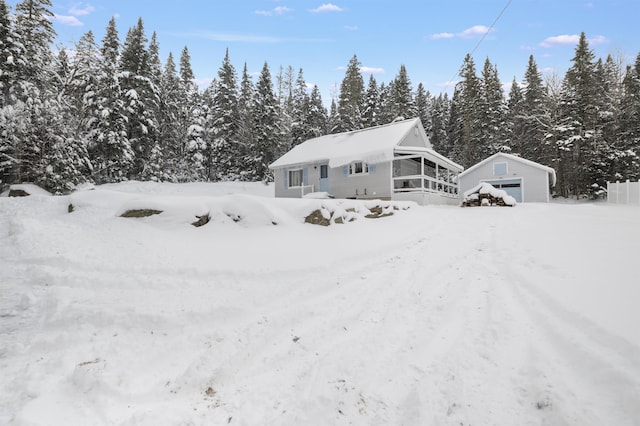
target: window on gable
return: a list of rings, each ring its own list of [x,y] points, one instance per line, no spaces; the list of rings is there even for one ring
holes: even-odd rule
[[[502,176],[507,174],[507,164],[506,162],[502,162],[500,163],[495,163],[493,164],[494,168],[494,176]]]
[[[349,165],[349,175],[353,175],[366,174],[369,172],[368,163],[360,161],[356,162],[354,162]]]
[[[288,173],[288,179],[289,187],[298,187],[302,186],[303,182],[303,171],[302,169],[299,169],[295,170],[289,170]]]

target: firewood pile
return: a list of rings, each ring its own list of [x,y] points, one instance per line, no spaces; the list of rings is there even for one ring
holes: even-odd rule
[[[461,207],[495,206],[499,206],[503,207],[507,206],[512,207],[516,205],[515,199],[503,190],[498,189],[487,183],[483,182],[465,193],[462,202]]]

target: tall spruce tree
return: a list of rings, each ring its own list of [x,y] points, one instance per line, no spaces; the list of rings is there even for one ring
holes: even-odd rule
[[[378,112],[380,97],[378,90],[378,84],[373,74],[370,74],[368,85],[365,95],[364,105],[362,118],[363,120],[363,128],[369,128],[378,125]]]
[[[507,103],[507,107],[505,145],[512,153],[531,159],[522,153],[522,147],[525,136],[525,111],[524,95],[520,85],[514,76],[511,86]]]
[[[245,62],[243,69],[240,86],[240,92],[238,100],[238,113],[239,117],[238,128],[238,138],[240,151],[241,171],[240,171],[242,180],[251,180],[254,178],[253,171],[253,166],[250,155],[250,149],[254,146],[255,140],[255,130],[254,108],[255,88],[247,67]]]
[[[506,105],[502,86],[498,74],[497,66],[493,65],[487,57],[483,67],[481,83],[481,96],[478,122],[480,129],[480,138],[479,151],[480,159],[483,159],[497,152],[508,150],[508,148],[505,144],[506,134],[505,135],[506,123]]]
[[[640,176],[640,53],[638,53],[634,66],[627,67],[623,82],[623,95],[621,101],[619,121],[619,137],[615,145],[616,149],[615,170],[618,174],[611,178],[618,180],[631,179],[638,179]]]
[[[118,68],[120,53],[120,46],[118,32],[115,18],[110,19],[100,49],[101,60],[96,81],[95,108],[90,109],[93,117],[89,125],[89,132],[87,136],[89,153],[93,166],[93,180],[97,183],[117,182],[127,180],[133,165],[135,155],[128,138],[127,129],[127,122],[128,118]]]
[[[482,89],[480,80],[477,76],[474,62],[472,56],[467,53],[460,71],[461,81],[457,84],[453,94],[450,121],[449,139],[451,144],[451,154],[454,160],[468,168],[482,160],[486,152],[482,138],[481,125],[481,94]]]
[[[594,89],[601,83],[597,81],[594,59],[595,55],[589,47],[586,35],[582,32],[572,60],[572,65],[568,70],[563,81],[560,103],[560,121],[558,131],[558,141],[562,154],[560,160],[563,164],[558,174],[558,181],[564,196],[572,195],[579,196],[590,194],[590,186],[595,182],[590,182],[588,170],[595,151],[593,144],[599,139],[598,112],[598,93]]]
[[[309,130],[310,132],[309,137],[319,137],[327,134],[329,125],[328,124],[328,114],[326,109],[323,104],[321,93],[317,85],[314,85],[310,95],[309,104]]]
[[[355,54],[348,64],[344,78],[341,84],[337,109],[337,119],[336,128],[332,129],[332,133],[337,133],[359,129],[363,128],[362,117],[363,106],[365,91],[363,78],[360,71],[361,65]]]
[[[212,173],[207,177],[211,180],[232,180],[239,179],[241,154],[239,150],[238,133],[238,98],[237,77],[235,69],[230,61],[227,48],[223,62],[218,72],[218,79],[217,89],[214,95],[210,113],[211,118],[207,125],[213,133],[212,148],[212,158],[213,164]]]
[[[393,120],[398,120],[412,118],[416,115],[412,92],[412,86],[405,65],[401,65],[398,73],[393,82],[390,99],[388,106],[393,116]]]
[[[419,82],[414,99],[415,111],[415,116],[420,119],[427,134],[430,138],[433,131],[432,118],[432,98],[429,92],[425,90],[424,85]]]
[[[269,165],[283,153],[282,144],[280,140],[281,132],[279,120],[278,103],[273,91],[273,85],[269,68],[267,63],[265,62],[257,82],[254,105],[255,129],[255,133],[254,144],[250,153],[253,166],[253,174],[255,180],[271,181],[273,178],[268,168]]]
[[[152,61],[149,54],[143,20],[139,18],[137,24],[128,30],[123,47],[120,59],[120,84],[123,91],[127,117],[127,137],[135,155],[130,177],[138,179],[159,179],[158,170],[160,161],[158,147],[158,123],[156,115],[159,109],[159,95],[157,87],[153,82],[154,78],[151,65]]]

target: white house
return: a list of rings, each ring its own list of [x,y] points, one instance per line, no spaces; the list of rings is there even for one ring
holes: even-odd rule
[[[556,174],[554,169],[510,154],[502,153],[497,153],[464,171],[459,176],[460,194],[463,194],[482,182],[486,182],[497,188],[504,190],[518,202],[548,202],[550,198],[550,188],[556,185]]]
[[[307,194],[319,192],[338,198],[411,200],[423,204],[458,204],[458,174],[463,170],[461,166],[434,151],[425,132],[420,120],[416,118],[360,130],[328,135],[308,140],[296,146],[269,166],[274,173],[276,197],[301,197]]]

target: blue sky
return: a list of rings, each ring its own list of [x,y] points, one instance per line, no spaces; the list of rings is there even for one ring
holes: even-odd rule
[[[628,63],[632,63],[640,50],[640,35],[637,20],[640,15],[640,0],[405,0],[210,0],[206,1],[124,0],[90,0],[85,2],[52,0],[58,43],[72,46],[88,29],[93,31],[97,41],[101,41],[109,19],[115,15],[121,39],[141,16],[148,36],[157,31],[163,63],[171,50],[177,61],[184,45],[189,47],[194,71],[201,86],[205,86],[217,73],[227,48],[232,62],[240,75],[245,61],[250,72],[257,74],[266,60],[274,78],[280,67],[302,68],[307,82],[318,85],[326,103],[335,96],[348,62],[355,53],[362,64],[365,83],[372,72],[379,83],[391,81],[396,75],[401,64],[405,65],[414,87],[420,82],[432,93],[451,92],[450,83],[458,79],[457,73],[466,54],[472,52],[479,74],[487,57],[497,65],[500,78],[507,84],[514,78],[522,79],[530,54],[534,55],[540,70],[549,75],[554,72],[562,76],[570,64],[579,34],[585,32],[596,55],[603,58],[610,53]],[[6,2],[14,7],[16,0]]]

